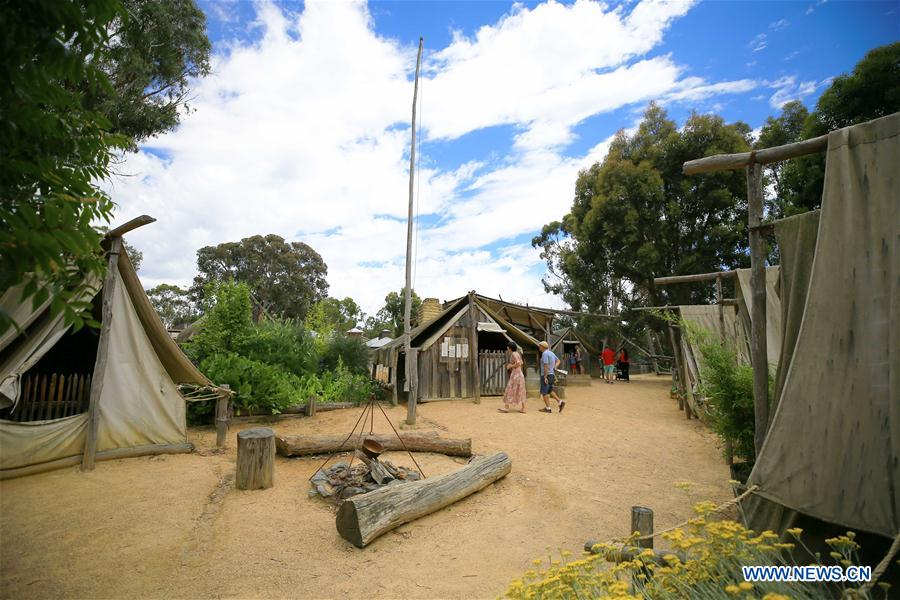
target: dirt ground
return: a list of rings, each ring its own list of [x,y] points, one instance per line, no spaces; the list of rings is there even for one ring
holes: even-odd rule
[[[610,386],[595,379],[591,388],[571,388],[565,413],[548,415],[535,412],[541,401],[528,399],[528,414],[500,414],[500,399],[486,398],[480,406],[467,401],[433,403],[419,406],[420,429],[433,429],[449,437],[472,437],[475,453],[506,451],[512,459],[512,472],[505,479],[447,508],[403,526],[359,550],[336,534],[333,507],[307,496],[307,481],[322,459],[276,459],[276,485],[270,490],[247,492],[232,489],[235,448],[220,454],[214,450],[215,434],[211,429],[190,430],[189,437],[199,448],[196,453],[101,462],[88,474],[71,468],[0,483],[0,595],[4,598],[227,598],[286,597],[471,598],[496,597],[538,557],[547,557],[547,547],[579,552],[587,539],[603,540],[628,533],[630,506],[638,504],[654,508],[657,530],[692,517],[691,504],[704,498],[718,502],[730,499],[729,475],[713,435],[695,420],[687,421],[668,395],[669,379],[648,376]],[[279,433],[348,433],[360,411],[345,410],[280,421],[271,426]],[[416,456],[428,476],[456,469],[465,461],[429,454]],[[395,424],[405,419],[405,406],[386,409]],[[387,457],[396,464],[412,466],[406,454],[391,453]],[[688,493],[673,486],[678,481],[693,482]],[[387,425],[376,420],[376,430],[388,431]]]

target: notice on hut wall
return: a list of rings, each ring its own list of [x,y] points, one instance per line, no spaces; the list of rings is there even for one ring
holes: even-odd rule
[[[469,343],[465,342],[461,345],[460,357],[464,359],[467,359],[469,354],[469,349],[468,344]]]
[[[457,345],[455,344],[450,344],[449,347],[449,358],[454,358],[456,357]]]
[[[449,340],[446,338],[442,340],[441,347],[441,358],[445,358],[449,357]]]

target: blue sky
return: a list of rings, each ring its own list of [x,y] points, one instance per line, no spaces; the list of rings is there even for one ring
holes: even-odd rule
[[[800,99],[811,108],[832,77],[848,71],[869,49],[900,39],[898,2],[627,2],[623,3],[391,2],[279,3],[219,0],[202,2],[215,55],[213,75],[195,83],[193,109],[177,130],[153,140],[126,161],[124,176],[110,188],[122,221],[144,211],[160,219],[156,225],[135,232],[131,241],[146,254],[141,276],[148,287],[161,282],[187,284],[194,275],[196,249],[258,233],[274,233],[312,245],[327,261],[332,295],[354,297],[370,313],[378,309],[386,293],[402,287],[412,78],[418,36],[425,36],[419,181],[415,288],[420,295],[448,299],[472,290],[536,304],[561,306],[559,299],[544,295],[540,281],[545,269],[529,242],[543,224],[568,212],[577,170],[603,158],[610,137],[620,129],[634,127],[647,103],[656,99],[679,124],[694,109],[758,127],[786,101]]]

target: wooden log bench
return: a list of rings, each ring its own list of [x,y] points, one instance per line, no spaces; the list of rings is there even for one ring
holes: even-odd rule
[[[434,432],[399,432],[402,441],[395,435],[385,435],[379,434],[363,435],[363,439],[373,439],[380,443],[386,451],[404,451],[404,444],[407,450],[417,452],[431,452],[454,456],[470,457],[472,453],[470,439],[441,438]],[[277,453],[284,457],[324,454],[354,450],[359,438],[355,435],[348,439],[344,436],[325,436],[296,435],[292,436],[277,436],[276,441]]]
[[[511,469],[511,459],[503,452],[477,458],[460,470],[419,481],[390,485],[374,491],[343,500],[336,518],[336,527],[341,536],[361,549],[381,535],[403,524],[439,510],[480,490],[508,474]]]

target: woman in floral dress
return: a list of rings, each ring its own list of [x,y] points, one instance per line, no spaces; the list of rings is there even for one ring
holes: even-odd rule
[[[505,390],[503,401],[505,408],[497,410],[506,413],[511,412],[511,408],[516,408],[520,413],[525,413],[526,389],[525,378],[522,370],[524,362],[521,355],[517,350],[516,343],[510,342],[507,345],[507,351],[510,361],[506,366],[509,373],[508,383]]]

